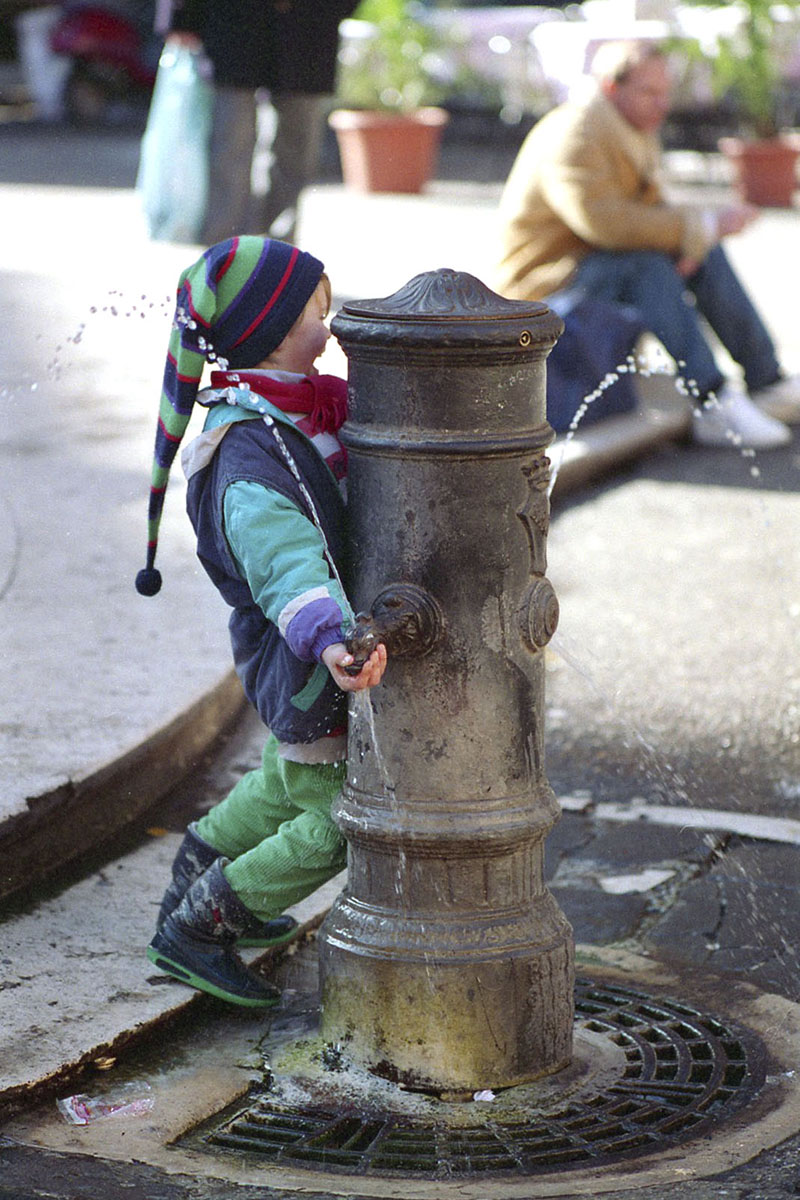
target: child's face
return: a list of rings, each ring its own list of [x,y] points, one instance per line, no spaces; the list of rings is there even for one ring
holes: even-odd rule
[[[306,375],[316,373],[315,361],[322,353],[331,334],[326,324],[329,304],[328,291],[321,281],[301,314],[281,344],[261,366],[269,366]]]

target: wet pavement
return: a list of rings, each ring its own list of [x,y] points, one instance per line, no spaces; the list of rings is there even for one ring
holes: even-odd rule
[[[781,818],[775,834],[784,840],[770,841],[763,823],[760,838],[741,838],[733,821],[703,835],[633,822],[580,843],[577,860],[568,850],[556,881],[581,873],[600,883],[625,863],[675,873],[639,895],[635,938],[652,952],[711,969],[735,971],[764,987],[798,999],[798,782],[800,774],[799,648],[797,488],[800,460],[794,448],[756,461],[733,454],[724,459],[694,448],[669,448],[566,504],[555,520],[548,553],[563,612],[548,674],[548,774],[559,795],[587,794],[595,804],[673,806],[690,816],[703,808]],[[617,938],[630,934],[632,892],[622,906]]]
[[[90,831],[73,866],[16,894],[5,907],[0,988],[4,1044],[0,1060],[0,1197],[266,1197],[374,1194],[362,1178],[357,1192],[325,1180],[243,1179],[225,1157],[194,1175],[190,1159],[171,1167],[166,1136],[248,1087],[264,1026],[154,974],[142,955],[181,828],[257,760],[263,732],[229,692],[224,616],[193,564],[177,480],[168,500],[164,550],[173,598],[155,611],[126,597],[143,545],[149,455],[170,287],[186,248],[151,246],[143,239],[130,186],[135,144],[66,140],[62,158],[15,132],[21,184],[0,184],[8,244],[2,283],[15,311],[2,380],[7,419],[2,494],[20,533],[9,549],[2,600],[14,719],[4,718],[11,745],[26,752],[4,779],[11,802],[0,859],[10,878],[23,855],[33,880],[42,854],[58,862],[59,833],[78,824]],[[556,492],[548,558],[563,615],[547,657],[547,772],[565,811],[547,843],[547,879],[572,924],[586,969],[627,961],[632,984],[662,970],[656,985],[725,1014],[739,988],[774,996],[784,1024],[797,1020],[779,1001],[800,1002],[796,949],[800,935],[797,819],[800,772],[798,485],[800,456],[796,445],[755,458],[669,443],[598,482]],[[455,147],[442,180],[423,197],[353,199],[328,178],[306,197],[303,230],[331,271],[338,297],[388,294],[417,271],[448,264],[483,276],[489,268],[499,158]],[[500,1180],[441,1189],[441,1196],[646,1195],[654,1200],[776,1200],[800,1192],[796,1114],[779,1144],[758,1156],[758,1138],[733,1168],[722,1159],[708,1178],[671,1172],[639,1189],[635,1170],[618,1186],[600,1179],[506,1192]],[[792,290],[798,249],[796,213],[773,213],[731,248],[750,277],[790,366],[800,366]],[[207,1073],[176,1112],[70,1130],[55,1111],[55,1097],[76,1091],[100,1092],[127,1078],[156,1081],[167,1064],[198,1061]],[[90,313],[123,280],[128,303],[158,301],[146,314]],[[156,736],[188,710],[190,697],[206,715],[183,724],[166,748]],[[33,170],[38,157],[75,177],[55,188]],[[186,760],[175,761],[175,745],[200,723],[205,730]],[[122,831],[103,809],[134,805],[138,820]],[[66,589],[83,620],[66,628],[57,598]],[[375,1196],[430,1194],[376,1181]],[[78,147],[94,165],[90,188],[81,187]],[[313,897],[303,916],[313,926],[330,900]],[[688,813],[719,812],[719,824],[693,828]],[[126,754],[135,756],[125,777],[107,773]],[[190,779],[162,800],[165,789],[192,764]],[[92,780],[95,808],[85,805],[80,780]],[[113,504],[86,504],[87,484]],[[56,233],[55,212],[72,232],[66,240]],[[747,836],[733,817],[754,817]],[[221,749],[213,737],[234,721]]]

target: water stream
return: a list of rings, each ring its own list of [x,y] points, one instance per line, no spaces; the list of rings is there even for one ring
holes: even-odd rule
[[[584,420],[595,402],[624,375],[637,375],[644,379],[657,375],[671,378],[676,392],[693,406],[699,398],[699,392],[695,381],[685,377],[682,373],[686,365],[683,361],[673,364],[663,351],[641,354],[637,357],[631,354],[601,379],[595,389],[584,396],[556,450],[557,458],[553,456],[548,495],[552,493],[569,444],[575,439]],[[757,452],[744,444],[741,436],[729,429],[727,436],[732,448],[737,449],[743,459],[754,460]],[[703,403],[703,408],[719,408],[720,404],[715,394],[711,392]],[[757,464],[751,461],[749,472],[752,479],[759,480],[761,472]]]

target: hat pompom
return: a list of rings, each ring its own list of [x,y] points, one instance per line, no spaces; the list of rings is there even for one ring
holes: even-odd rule
[[[152,567],[148,567],[140,570],[137,574],[135,584],[137,592],[144,596],[154,596],[160,591],[162,584],[162,577],[160,571],[156,568]]]

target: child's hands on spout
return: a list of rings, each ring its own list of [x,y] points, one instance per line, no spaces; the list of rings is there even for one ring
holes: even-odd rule
[[[353,655],[348,652],[344,643],[332,643],[322,652],[322,659],[338,686],[345,692],[364,690],[376,686],[381,680],[387,663],[387,653],[384,645],[379,643],[365,662],[360,672],[354,676],[347,673],[345,668],[353,663]]]

